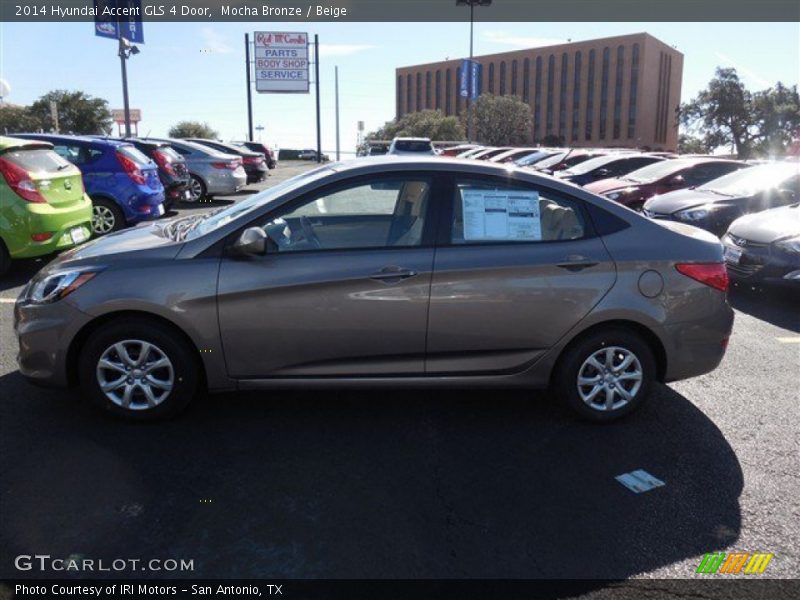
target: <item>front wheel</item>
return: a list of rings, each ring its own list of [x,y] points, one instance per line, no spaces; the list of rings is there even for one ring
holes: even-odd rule
[[[571,410],[584,419],[600,422],[612,421],[632,412],[646,400],[656,375],[655,356],[648,344],[637,333],[621,328],[609,328],[592,333],[576,342],[566,350],[557,368],[555,382],[555,390]]]
[[[119,417],[135,420],[156,420],[173,416],[185,408],[198,389],[198,361],[190,346],[178,336],[156,323],[145,319],[128,318],[106,324],[92,334],[80,354],[79,372],[81,387],[86,397],[95,407]]]

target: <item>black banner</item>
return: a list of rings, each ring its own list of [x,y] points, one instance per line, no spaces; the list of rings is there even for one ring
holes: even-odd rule
[[[98,15],[106,17],[140,18],[150,22],[243,22],[439,22],[468,21],[470,10],[464,6],[457,6],[454,0],[142,0],[140,14]],[[583,22],[719,22],[728,21],[751,22],[800,21],[800,3],[796,0],[493,0],[490,6],[476,6],[475,17],[484,22],[550,22],[579,20]],[[3,0],[0,4],[0,21],[52,22],[91,21],[97,16],[94,0]],[[102,3],[106,11],[113,3]]]

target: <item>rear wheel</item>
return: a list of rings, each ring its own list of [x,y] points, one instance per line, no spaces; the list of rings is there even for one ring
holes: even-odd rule
[[[207,189],[203,181],[198,177],[194,175],[191,175],[190,190],[190,195],[189,202],[197,202],[205,198],[207,193]]]
[[[10,254],[4,242],[0,238],[0,276],[5,275],[10,268],[11,262]]]
[[[569,408],[582,418],[600,422],[612,421],[633,411],[643,403],[648,395],[656,375],[656,367],[653,352],[647,343],[637,334],[624,328],[609,328],[588,334],[567,348],[558,365],[555,380],[555,390]]]
[[[92,220],[91,224],[93,233],[97,236],[101,236],[123,228],[125,225],[124,215],[117,205],[112,201],[102,198],[92,200],[93,205]]]
[[[156,420],[173,416],[185,408],[198,389],[198,361],[191,347],[179,336],[157,323],[142,318],[126,318],[105,325],[92,334],[80,353],[79,376],[82,389],[87,398],[95,407],[120,417],[135,420]]]

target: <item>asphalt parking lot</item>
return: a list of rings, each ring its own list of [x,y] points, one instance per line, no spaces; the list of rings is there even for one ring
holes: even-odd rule
[[[732,290],[736,321],[727,356],[715,373],[660,387],[644,408],[621,422],[603,426],[576,422],[547,395],[513,391],[281,392],[228,394],[203,398],[173,422],[139,425],[113,421],[85,407],[78,393],[34,388],[16,370],[12,317],[13,299],[42,263],[17,264],[0,290],[0,577],[33,576],[15,571],[12,558],[20,554],[48,554],[55,557],[192,559],[194,572],[174,575],[193,577],[353,578],[691,578],[705,552],[773,552],[769,577],[792,578],[800,571],[800,475],[800,394],[797,379],[800,356],[800,294],[774,290]],[[613,477],[637,469],[645,469],[667,485],[637,496],[622,486]],[[309,167],[281,165],[266,185]],[[220,206],[247,196],[241,194],[180,211]]]

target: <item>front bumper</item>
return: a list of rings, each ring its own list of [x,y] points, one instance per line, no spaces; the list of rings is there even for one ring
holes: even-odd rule
[[[14,308],[14,332],[18,339],[19,349],[17,360],[20,372],[25,377],[35,383],[48,386],[66,387],[71,382],[67,371],[68,349],[78,332],[90,321],[91,317],[75,308],[70,302],[68,298],[51,304],[39,305],[26,302],[21,296],[17,301]]]
[[[779,283],[800,286],[800,256],[778,251],[770,245],[743,240],[744,245],[734,244],[729,236],[722,239],[725,250],[725,261],[729,276],[734,280],[744,283],[758,284],[765,283]]]

